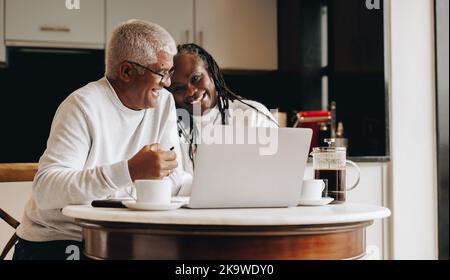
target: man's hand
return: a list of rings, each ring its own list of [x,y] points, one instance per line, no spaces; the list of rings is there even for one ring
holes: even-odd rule
[[[178,166],[176,159],[176,153],[172,151],[166,151],[162,150],[159,144],[154,144],[145,146],[134,156],[128,161],[128,165],[130,176],[133,181],[141,179],[160,179],[166,176],[169,176],[172,170]]]

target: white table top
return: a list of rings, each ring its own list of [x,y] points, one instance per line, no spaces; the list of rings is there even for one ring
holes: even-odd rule
[[[68,206],[63,209],[63,214],[69,217],[93,221],[120,222],[158,224],[199,225],[232,225],[239,226],[294,225],[333,224],[367,221],[389,217],[391,213],[389,209],[383,207],[372,205],[345,203],[346,204],[305,207],[279,208],[221,209],[199,209],[194,210],[181,208],[181,209],[169,211],[136,211],[127,209],[113,208],[94,208],[88,205]]]

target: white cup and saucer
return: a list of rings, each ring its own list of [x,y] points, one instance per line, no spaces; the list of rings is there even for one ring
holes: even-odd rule
[[[137,180],[133,183],[136,189],[136,200],[124,201],[121,203],[128,208],[135,210],[156,211],[170,210],[174,210],[179,208],[183,206],[186,202],[178,201],[172,201],[171,192],[171,186],[169,180],[164,179],[162,180]]]
[[[300,198],[298,206],[319,206],[326,205],[332,202],[335,199],[328,197],[322,197],[322,194],[326,187],[326,183],[322,180],[316,179],[309,180],[304,180],[302,185]]]

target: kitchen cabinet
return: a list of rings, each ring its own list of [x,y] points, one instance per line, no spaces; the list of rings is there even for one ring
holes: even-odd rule
[[[4,0],[0,0],[0,64],[4,63],[6,60],[6,51],[4,43]]]
[[[129,1],[113,0],[107,0],[107,31],[108,37],[115,25],[126,19],[135,18],[152,21],[161,25],[169,31],[178,43],[194,42],[202,46],[212,54],[218,62],[220,67],[225,69],[274,70],[278,68],[277,55],[277,0],[271,0],[152,0],[148,1],[140,0]]]
[[[384,71],[384,49],[383,8],[370,10],[358,0],[348,0],[346,1],[331,1],[329,9],[330,17],[334,41],[330,42],[329,46],[332,63],[330,66],[335,72],[354,73],[375,73]]]
[[[194,34],[194,7],[193,0],[132,0],[128,1],[118,0],[106,0],[106,31],[108,40],[115,26],[124,21],[130,19],[139,19],[154,22],[164,27],[174,38],[178,44],[182,43],[193,42]]]
[[[5,0],[5,33],[6,45],[17,46],[32,46],[55,47],[82,48],[95,48],[100,49],[104,47],[105,21],[105,0],[99,0],[81,1],[79,9],[68,9],[66,6],[66,1],[54,0],[42,0],[38,1],[30,0]]]
[[[376,205],[380,206],[387,207],[387,197],[386,199],[388,177],[387,170],[387,163],[379,162],[372,163],[366,162],[355,162],[360,167],[361,173],[360,183],[354,190],[347,192],[346,198],[346,202]],[[380,258],[387,259],[389,250],[388,218],[383,220],[375,220],[373,224],[367,228],[366,235],[367,245],[378,249],[379,251]],[[348,166],[346,180],[348,185],[352,184],[356,179],[357,173],[355,169]],[[314,174],[311,163],[308,163],[305,173],[305,179],[310,179],[314,177]]]
[[[273,0],[196,0],[196,36],[197,42],[208,50],[216,57],[218,62],[221,67],[225,68],[274,70],[278,68],[277,61],[277,1]]]

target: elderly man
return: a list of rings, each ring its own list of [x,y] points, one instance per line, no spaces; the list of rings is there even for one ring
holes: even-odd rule
[[[33,194],[26,207],[22,223],[16,232],[20,239],[15,248],[14,259],[64,259],[68,257],[66,250],[76,245],[81,251],[81,229],[69,218],[62,215],[61,208],[73,204],[89,204],[92,200],[106,198],[125,192],[134,180],[162,178],[168,176],[172,184],[172,192],[177,193],[181,175],[177,166],[176,153],[168,149],[179,144],[176,126],[176,114],[173,97],[164,87],[170,86],[173,69],[173,57],[176,53],[176,44],[167,31],[158,25],[144,21],[132,20],[121,24],[113,32],[106,50],[106,73],[104,78],[88,84],[69,95],[59,107],[53,121],[46,149],[39,162],[39,169],[33,184]]]

